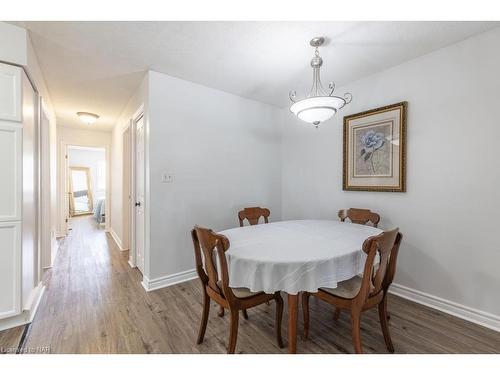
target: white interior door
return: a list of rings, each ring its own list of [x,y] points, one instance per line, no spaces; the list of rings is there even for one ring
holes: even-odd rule
[[[22,257],[21,250],[22,184],[22,129],[20,124],[0,120],[0,237],[0,319],[16,315],[21,312],[21,261]]]
[[[145,172],[144,167],[145,163],[144,154],[144,119],[142,115],[136,120],[135,127],[135,190],[135,237],[136,266],[144,274],[144,211]]]
[[[22,215],[23,209],[22,205],[23,183],[22,174],[23,170],[22,117],[22,68],[0,63],[0,319],[16,315],[22,311],[22,298],[21,294],[22,282]]]
[[[49,119],[45,110],[40,105],[40,124],[39,128],[40,138],[40,161],[41,171],[39,180],[41,188],[40,187],[41,218],[49,218],[51,213],[51,191],[50,148]],[[40,258],[42,268],[49,268],[52,264],[52,233],[51,220],[39,220],[40,240]]]
[[[23,100],[23,135],[22,174],[23,178],[22,235],[22,286],[23,304],[25,308],[29,309],[33,291],[38,283],[38,274],[39,269],[38,260],[39,256],[38,249],[38,224],[37,220],[38,208],[38,102],[36,93],[25,73],[23,71],[22,76]]]
[[[63,209],[63,233],[68,236],[68,231],[71,229],[69,220],[70,216],[69,200],[70,194],[70,190],[69,177],[70,173],[69,169],[68,152],[68,145],[63,145],[63,153],[64,157],[62,159],[63,180],[64,186],[63,205],[62,203]]]
[[[123,134],[123,177],[123,183],[122,181],[123,189],[122,203],[123,211],[123,227],[122,234],[123,232],[122,245],[123,249],[130,249],[131,237],[131,226],[130,224],[132,212],[131,207],[131,191],[134,191],[131,187],[132,183],[131,178],[131,138],[131,129],[130,125]]]

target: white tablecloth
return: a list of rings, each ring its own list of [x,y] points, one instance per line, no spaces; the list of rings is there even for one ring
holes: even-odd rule
[[[231,287],[245,287],[253,291],[262,291],[269,293],[284,291],[290,294],[296,294],[301,291],[315,292],[321,287],[335,288],[338,282],[349,279],[362,272],[366,256],[361,249],[365,239],[383,232],[379,229],[362,225],[325,220],[300,220],[296,221],[285,221],[231,229],[220,232],[230,240],[230,248],[226,253],[228,264]]]

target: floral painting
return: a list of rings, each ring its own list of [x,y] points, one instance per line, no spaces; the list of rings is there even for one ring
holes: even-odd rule
[[[405,166],[406,160],[405,147],[406,125],[406,102],[391,105],[344,117],[344,151],[343,184],[344,190],[373,191],[405,191]]]
[[[391,122],[374,126],[370,126],[366,128],[360,128],[355,131],[355,135],[356,139],[355,144],[356,160],[354,165],[355,169],[354,174],[358,176],[383,175],[389,175],[391,172],[391,140],[392,136],[391,127]]]

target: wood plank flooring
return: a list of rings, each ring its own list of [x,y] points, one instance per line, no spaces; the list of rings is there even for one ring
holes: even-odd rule
[[[195,345],[202,307],[202,297],[199,281],[195,280],[147,293],[140,286],[141,276],[138,270],[130,268],[127,262],[128,253],[119,251],[110,237],[97,227],[89,216],[73,220],[73,229],[68,237],[62,241],[54,268],[46,276],[47,289],[35,318],[28,330],[23,349],[50,346],[50,353],[226,353],[229,317],[218,318],[216,305],[212,306],[204,344]],[[388,308],[391,314],[390,327],[396,353],[500,353],[500,333],[485,328],[391,295]],[[298,353],[353,353],[349,317],[344,313],[339,321],[333,321],[333,308],[312,298],[310,339],[306,342],[298,340]],[[281,349],[276,345],[274,335],[274,304],[249,309],[249,321],[241,319],[236,352],[241,353],[287,353],[287,348]],[[365,353],[387,353],[375,310],[364,314],[362,320],[362,340]],[[17,335],[9,331],[0,332],[0,342],[10,335],[10,340]],[[287,337],[286,324],[283,324],[283,338]],[[300,317],[299,334],[303,330]]]
[[[4,331],[0,332],[0,354],[13,354],[17,352],[22,339],[25,328],[25,326],[20,326]]]

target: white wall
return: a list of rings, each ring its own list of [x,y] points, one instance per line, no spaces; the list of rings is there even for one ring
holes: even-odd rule
[[[275,107],[154,72],[149,72],[149,127],[150,189],[150,243],[149,280],[194,269],[194,257],[190,232],[195,223],[218,231],[238,225],[237,211],[246,206],[263,206],[271,209],[271,221],[281,220],[280,187],[281,182],[280,161],[280,127],[281,111]],[[173,183],[161,183],[161,175],[165,171],[174,175]]]
[[[93,207],[95,208],[98,199],[105,198],[106,188],[108,187],[100,188],[99,177],[99,162],[105,162],[105,150],[98,148],[80,148],[70,147],[68,150],[68,163],[70,167],[84,167],[89,168],[90,172],[92,185]],[[106,185],[106,181],[104,181],[104,185]]]
[[[27,33],[25,29],[3,22],[0,22],[0,61],[6,62],[23,66],[27,65],[27,47],[26,43],[27,37]]]
[[[382,214],[381,228],[399,226],[404,235],[395,282],[407,287],[493,314],[500,315],[500,301],[498,297],[500,253],[497,236],[498,228],[497,214],[500,208],[500,176],[498,146],[500,131],[498,116],[500,79],[498,68],[500,64],[500,29],[496,29],[408,62],[338,89],[340,93],[347,91],[353,93],[354,99],[334,120],[324,124],[317,130],[287,114],[283,132],[282,206],[284,219],[307,218],[336,218],[337,209],[347,207],[366,207]],[[342,116],[405,100],[408,101],[407,166],[407,193],[342,192]]]
[[[58,235],[64,235],[64,222],[67,213],[66,210],[65,199],[67,199],[65,192],[65,180],[63,176],[63,172],[65,167],[64,152],[65,145],[81,146],[88,147],[101,147],[106,149],[107,179],[107,186],[110,186],[110,176],[109,169],[110,165],[111,136],[111,132],[80,129],[59,126],[57,134],[58,144],[58,189],[57,193],[58,199],[58,205],[57,209],[58,215]],[[106,202],[106,228],[109,228],[108,223],[110,214],[112,216],[110,210],[109,193]]]
[[[111,223],[111,229],[115,238],[119,243],[119,246],[123,249],[128,249],[129,245],[128,240],[129,233],[124,233],[124,230],[128,232],[124,223],[124,212],[129,208],[125,206],[128,201],[126,198],[127,193],[123,183],[124,172],[123,171],[124,153],[123,134],[129,126],[131,118],[134,116],[141,106],[146,106],[147,102],[147,94],[148,82],[146,74],[140,85],[123,110],[113,130],[111,138],[112,147],[111,164],[112,167],[111,172],[112,189],[111,210],[112,214]]]

